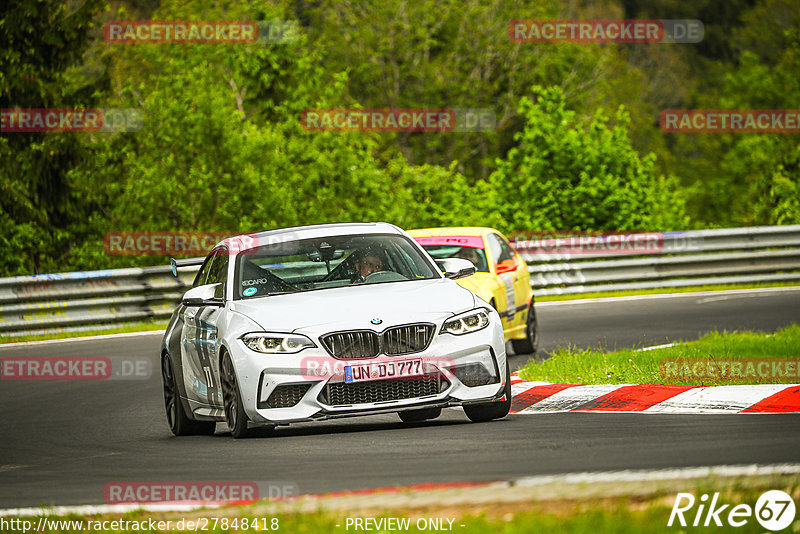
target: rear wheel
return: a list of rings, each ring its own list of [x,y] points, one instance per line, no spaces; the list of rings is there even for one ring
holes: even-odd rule
[[[245,412],[241,394],[232,360],[229,353],[225,353],[222,364],[221,373],[221,380],[225,418],[232,435],[235,439],[268,434],[271,428],[249,428],[249,420]]]
[[[511,394],[510,371],[508,363],[506,361],[506,384],[504,390],[505,400],[464,406],[465,413],[470,420],[474,422],[483,422],[504,417],[509,413],[511,404]]]
[[[527,319],[526,323],[525,338],[521,339],[512,339],[511,342],[515,354],[524,354],[531,353],[536,354],[538,347],[538,326],[533,301],[529,307]]]
[[[441,413],[441,408],[427,408],[423,409],[411,410],[399,412],[400,419],[404,422],[409,423],[414,422],[418,422],[437,418]]]
[[[162,377],[164,398],[167,420],[171,431],[175,436],[198,435],[213,435],[216,427],[216,423],[212,421],[196,421],[189,418],[185,411],[181,402],[179,392],[176,383],[173,367],[169,355],[162,355]]]

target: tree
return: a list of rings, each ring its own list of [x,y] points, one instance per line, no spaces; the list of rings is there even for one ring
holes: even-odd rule
[[[517,137],[518,146],[508,152],[507,157],[499,161],[490,181],[497,193],[498,205],[506,230],[665,230],[681,228],[689,223],[684,211],[684,199],[671,180],[655,174],[653,154],[640,158],[631,145],[627,130],[628,116],[622,108],[615,116],[615,124],[611,127],[601,110],[586,122],[578,120],[575,113],[566,109],[563,92],[555,87],[544,89],[536,86],[533,90],[536,100],[523,98],[518,111],[526,120],[523,130]]]
[[[66,177],[70,169],[88,155],[78,133],[18,133],[0,132],[0,229],[0,271],[8,275],[57,270],[59,261],[70,249],[77,236],[86,235],[88,214],[96,207],[87,204]],[[93,18],[105,4],[104,0],[87,0],[71,12],[66,1],[20,0],[7,5],[0,16],[0,108],[71,108],[92,107],[97,101],[97,95],[109,81],[102,72],[90,77],[80,71],[84,52],[90,44],[89,32],[93,27]]]

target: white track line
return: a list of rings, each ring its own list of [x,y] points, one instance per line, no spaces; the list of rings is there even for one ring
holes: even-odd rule
[[[147,331],[123,333],[98,335],[96,336],[87,336],[48,340],[32,341],[4,343],[0,343],[0,349],[7,347],[13,347],[37,345],[58,343],[80,341],[88,341],[112,339],[121,338],[134,337],[146,335],[163,335],[166,330],[155,330],[153,331]]]
[[[203,504],[205,505],[170,503],[148,504],[137,504],[98,505],[54,506],[55,507],[21,508],[0,510],[0,517],[9,516],[29,516],[52,515],[60,516],[70,514],[86,515],[117,514],[129,513],[138,510],[142,510],[154,512],[180,512],[197,510],[203,508],[219,508],[219,504]]]
[[[675,346],[679,344],[681,344],[677,342],[675,343],[671,343],[653,346],[646,347],[638,349],[636,349],[632,352],[645,351],[654,350],[656,349],[667,348]]]
[[[535,306],[539,308],[543,307],[558,306],[577,305],[597,303],[619,302],[655,299],[660,299],[715,296],[733,295],[763,293],[768,293],[800,291],[800,286],[791,286],[787,287],[763,288],[732,290],[674,293],[622,296],[620,297],[610,297],[554,301],[536,302]]]
[[[528,487],[559,483],[586,484],[608,482],[634,482],[658,480],[683,480],[710,477],[743,477],[800,474],[800,464],[773,464],[761,465],[728,465],[662,469],[610,471],[604,472],[581,472],[552,475],[543,475],[523,477],[502,482],[488,482],[482,487]],[[119,514],[139,510],[165,512],[178,512],[195,510],[202,507],[195,505],[183,505],[175,503],[163,503],[144,505],[92,505],[18,508],[0,510],[0,517],[24,516],[63,515],[71,514],[84,515]],[[414,493],[423,493],[429,496],[428,505],[436,505],[436,493],[448,490],[413,490]],[[342,495],[330,496],[323,494],[308,494],[298,496],[302,499],[308,498],[320,500],[335,498],[342,499]],[[471,488],[463,488],[458,491],[468,492]],[[386,493],[378,489],[375,494]],[[207,505],[209,509],[217,505]]]
[[[578,483],[578,484],[604,482],[634,482],[654,480],[670,480],[700,478],[710,476],[759,476],[781,474],[800,474],[800,464],[786,464],[760,465],[754,464],[752,465],[729,465],[683,468],[643,470],[629,470],[605,472],[591,472],[571,473],[560,475],[546,475],[520,478],[515,481],[516,485],[525,486],[543,485],[555,482]]]

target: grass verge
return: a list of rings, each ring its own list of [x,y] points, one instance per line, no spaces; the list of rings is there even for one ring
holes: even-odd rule
[[[796,474],[775,474],[766,476],[748,476],[726,477],[714,475],[690,479],[644,480],[625,482],[576,482],[554,481],[543,484],[523,485],[499,483],[457,491],[437,490],[377,494],[337,497],[277,502],[260,501],[251,505],[185,512],[152,512],[136,511],[124,514],[50,516],[44,531],[56,534],[93,531],[104,532],[240,532],[273,531],[295,533],[345,533],[369,530],[376,531],[428,532],[438,530],[468,534],[496,533],[645,533],[695,530],[712,531],[761,532],[765,530],[754,516],[744,517],[745,524],[737,529],[727,524],[727,514],[735,505],[746,505],[753,510],[758,499],[765,491],[778,489],[787,493],[796,503],[800,497],[800,477]],[[717,506],[728,505],[719,516],[722,527],[702,526],[708,509],[707,502],[698,527],[691,527],[704,494],[711,498],[717,493]],[[685,527],[679,526],[677,516],[671,528],[668,524],[678,492],[691,493],[695,498],[695,505],[684,512]],[[381,529],[374,523],[371,529],[355,528],[355,519],[378,521],[391,518],[408,528]],[[38,517],[26,517],[28,531],[35,531],[40,524]],[[2,518],[4,532],[24,532],[8,523],[9,518]],[[800,532],[800,522],[795,518],[783,532]],[[113,525],[114,520],[137,522],[135,527],[129,523]],[[72,521],[68,525],[56,521]]]
[[[678,344],[674,346],[644,351],[626,350],[607,353],[592,349],[562,348],[555,351],[544,361],[529,361],[519,372],[520,377],[527,380],[557,383],[604,384],[680,384],[704,386],[726,383],[747,384],[772,383],[800,383],[800,325],[793,325],[773,334],[754,332],[723,333],[713,332],[696,341]],[[783,360],[780,367],[767,366],[765,375],[754,363],[751,374],[748,364],[753,359],[768,359]],[[742,363],[738,373],[730,367],[735,360]],[[718,377],[709,376],[713,367]],[[702,363],[695,368],[697,361]]]
[[[585,299],[644,295],[659,294],[691,293],[696,292],[748,289],[780,287],[798,287],[800,284],[796,282],[775,282],[740,284],[721,284],[683,287],[665,288],[659,288],[635,290],[596,292],[575,294],[536,296],[536,302],[544,302]]]

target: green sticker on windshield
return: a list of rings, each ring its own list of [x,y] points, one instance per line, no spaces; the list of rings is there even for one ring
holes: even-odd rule
[[[253,295],[257,293],[257,288],[253,287],[249,287],[242,292],[243,296],[248,297]]]

